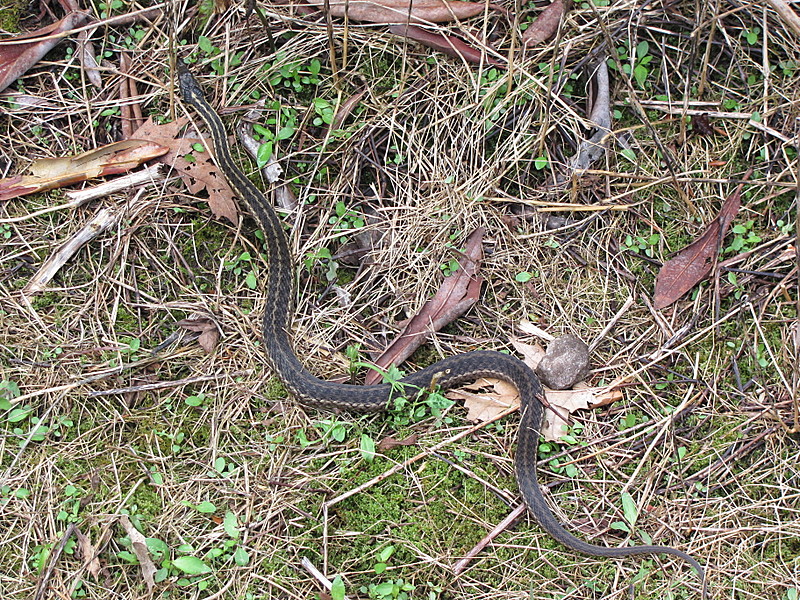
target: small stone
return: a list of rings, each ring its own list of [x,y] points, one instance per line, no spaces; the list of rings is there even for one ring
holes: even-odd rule
[[[586,378],[590,371],[589,348],[582,340],[571,334],[567,334],[556,339],[550,343],[544,356],[535,370],[544,385],[552,389],[559,390],[572,388],[576,383]]]

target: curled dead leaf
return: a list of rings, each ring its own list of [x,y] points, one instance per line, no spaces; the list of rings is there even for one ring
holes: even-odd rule
[[[432,32],[417,26],[404,24],[402,25],[393,25],[388,28],[391,33],[412,39],[424,45],[456,58],[460,58],[472,63],[479,64],[484,63],[499,67],[505,68],[505,64],[487,54],[486,49],[482,50],[471,45],[456,37]]]
[[[131,547],[139,563],[143,578],[147,587],[148,592],[152,592],[155,585],[154,576],[157,570],[148,550],[145,536],[134,527],[128,516],[122,514],[119,521],[125,531],[131,542]]]
[[[198,344],[208,353],[212,352],[217,346],[220,336],[219,330],[215,322],[209,318],[205,317],[197,317],[199,318],[185,319],[177,322],[177,325],[189,331],[199,332],[198,340]]]
[[[161,125],[155,124],[150,117],[139,129],[134,132],[134,137],[153,141],[169,148],[168,152],[158,160],[173,167],[180,175],[190,194],[207,193],[209,207],[216,218],[227,218],[234,226],[239,224],[239,212],[234,193],[227,181],[212,159],[209,151],[195,151],[194,146],[199,140],[195,138],[180,137],[180,132],[187,123],[187,119],[183,118]],[[192,160],[186,159],[189,154]]]
[[[553,37],[556,33],[560,24],[563,19],[567,9],[565,0],[554,0],[551,4],[544,9],[522,34],[522,42],[525,47],[530,47],[541,44]]]
[[[81,532],[77,527],[75,533],[83,563],[85,567],[92,577],[96,580],[98,579],[102,568],[96,550],[89,537]]]
[[[422,345],[431,332],[439,330],[465,312],[477,301],[482,281],[477,275],[482,257],[482,243],[484,228],[478,228],[470,234],[465,242],[465,252],[459,256],[460,269],[445,278],[435,296],[424,304],[419,313],[409,320],[404,329],[374,362],[381,370],[392,364],[400,364]],[[367,374],[365,382],[367,385],[380,382],[382,376],[378,370],[373,370]]]
[[[377,450],[382,451],[386,451],[396,447],[417,445],[418,441],[418,434],[413,434],[408,437],[403,439],[398,439],[391,436],[384,437],[377,445]]]
[[[426,23],[439,23],[466,19],[483,14],[487,8],[487,4],[457,0],[330,0],[328,5],[331,16],[340,18],[346,16],[352,20],[383,24]],[[326,5],[320,0],[314,0],[307,4],[322,10]],[[506,11],[501,6],[488,4],[489,10]]]
[[[707,227],[700,237],[680,251],[675,257],[664,263],[659,272],[656,280],[653,305],[657,309],[665,308],[676,301],[711,273],[723,239],[728,228],[738,212],[741,205],[741,194],[744,184],[742,183],[724,202],[719,214]],[[745,175],[743,179],[748,181],[752,168]]]

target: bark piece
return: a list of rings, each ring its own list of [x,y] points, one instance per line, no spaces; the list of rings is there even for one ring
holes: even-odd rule
[[[0,200],[6,200],[29,194],[66,186],[103,176],[124,173],[149,160],[162,156],[168,152],[169,148],[146,140],[131,139],[113,143],[75,156],[43,159],[35,161],[30,167],[31,175],[20,175],[0,180]]]

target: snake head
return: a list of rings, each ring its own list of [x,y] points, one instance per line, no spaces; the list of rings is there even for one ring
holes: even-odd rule
[[[180,61],[177,66],[178,80],[181,95],[186,102],[191,103],[204,99],[202,91],[198,83],[185,64]]]

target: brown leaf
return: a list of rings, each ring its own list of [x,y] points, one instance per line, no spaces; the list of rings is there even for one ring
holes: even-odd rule
[[[188,121],[183,118],[161,125],[156,125],[151,118],[133,133],[134,137],[154,141],[169,148],[169,152],[159,160],[177,170],[190,193],[195,195],[203,191],[207,191],[209,208],[217,218],[225,218],[235,225],[239,223],[239,213],[234,194],[222,173],[213,161],[208,151],[198,152],[191,147],[200,140],[196,138],[179,137],[179,132]],[[193,163],[184,157],[189,153],[195,158]]]
[[[482,241],[484,228],[478,228],[468,236],[465,245],[465,251],[459,260],[461,268],[446,278],[433,298],[426,302],[419,313],[409,320],[401,334],[392,342],[374,363],[383,370],[392,364],[400,364],[422,345],[431,333],[439,330],[465,312],[477,301],[482,281],[477,275],[482,257]],[[366,375],[366,385],[379,383],[382,376],[378,370],[373,370]]]
[[[383,24],[428,23],[439,23],[465,19],[484,14],[487,5],[483,3],[469,2],[457,0],[330,0],[329,5],[330,14],[335,17],[347,17],[352,20]],[[316,0],[307,3],[322,10],[325,5],[322,0]],[[506,12],[503,8],[493,4],[488,4],[489,9]]]
[[[699,135],[710,136],[714,134],[713,126],[711,125],[709,116],[706,112],[702,114],[696,114],[691,116],[691,122],[693,130]]]
[[[198,343],[207,353],[212,352],[217,346],[220,336],[219,330],[215,322],[206,317],[191,319],[185,319],[178,322],[177,325],[190,331],[199,332]]]
[[[511,408],[520,406],[520,401],[518,391],[514,385],[499,379],[489,378],[480,378],[473,383],[458,389],[451,389],[446,392],[447,397],[456,400],[464,400],[464,405],[468,412],[466,419],[472,422],[484,422]],[[480,393],[474,393],[467,390],[473,390]]]
[[[549,6],[545,8],[529,26],[522,35],[522,42],[525,47],[531,47],[545,42],[555,35],[566,11],[565,0],[554,0]]]
[[[76,528],[75,534],[78,544],[80,550],[80,554],[83,559],[85,567],[95,580],[98,580],[102,567],[98,557],[96,548],[93,546],[89,537]]]
[[[384,437],[377,445],[377,450],[382,451],[386,451],[401,446],[410,446],[418,444],[418,434],[413,434],[404,439],[398,439],[391,436]]]
[[[88,17],[87,13],[81,12],[74,12],[67,15],[59,21],[41,29],[9,39],[5,39],[0,46],[0,92],[18,79],[40,60],[53,48],[64,40],[58,34],[74,29],[84,22]],[[31,40],[23,43],[13,43],[21,40]]]
[[[743,182],[725,201],[717,218],[709,224],[701,236],[664,264],[660,270],[656,280],[654,296],[654,308],[659,309],[665,308],[677,300],[697,284],[708,276],[714,266],[723,239],[730,224],[738,213]],[[752,168],[744,177],[745,182],[749,178]]]
[[[77,183],[98,177],[126,172],[147,161],[168,153],[168,148],[147,140],[132,139],[114,143],[74,156],[38,160],[30,165],[31,176],[17,176],[0,180],[0,200],[6,200],[35,192],[44,191]]]
[[[148,592],[152,592],[155,585],[154,578],[157,569],[150,556],[146,543],[146,538],[133,525],[127,515],[122,515],[119,520],[131,542],[131,547],[139,563],[143,578],[147,586]]]
[[[442,34],[434,33],[420,27],[409,25],[391,25],[388,30],[393,34],[407,37],[450,56],[463,59],[476,64],[484,63],[505,68],[505,64],[456,37]]]

